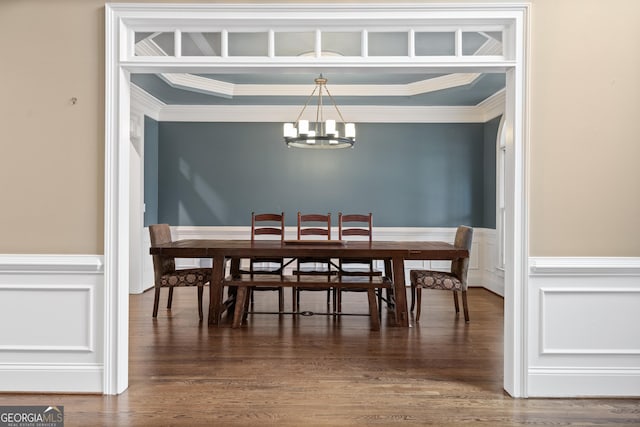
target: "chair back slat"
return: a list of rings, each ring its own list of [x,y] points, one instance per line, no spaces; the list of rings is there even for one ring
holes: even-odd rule
[[[253,217],[256,223],[257,222],[265,222],[269,221],[274,222],[282,222],[284,218],[284,213],[277,214],[273,213],[267,213],[257,214],[253,213]]]
[[[362,229],[351,228],[347,229],[343,229],[341,234],[343,235],[341,236],[357,236],[355,235],[362,236],[371,236],[371,233],[366,229]]]
[[[254,229],[254,231],[253,236],[260,235],[278,235],[283,236],[282,229],[278,228],[266,227],[262,227],[264,228],[258,228]]]

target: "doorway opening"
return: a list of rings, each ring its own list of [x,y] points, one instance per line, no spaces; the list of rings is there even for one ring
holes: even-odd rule
[[[128,386],[128,302],[131,182],[129,167],[130,151],[130,81],[132,73],[242,73],[246,71],[272,73],[348,69],[359,72],[475,73],[504,72],[506,76],[505,141],[505,218],[504,222],[505,286],[505,364],[504,387],[512,396],[524,396],[525,364],[523,360],[526,323],[524,297],[527,248],[525,151],[526,102],[525,93],[527,85],[526,58],[528,8],[527,4],[498,6],[464,5],[395,5],[391,4],[361,5],[145,5],[113,4],[106,7],[107,20],[105,244],[105,382],[104,394],[119,394]],[[319,27],[343,32],[359,26],[359,55],[345,57],[323,56]],[[296,22],[296,31],[306,30],[313,35],[315,55],[279,56],[274,48],[279,28],[291,28],[291,22]],[[220,54],[204,58],[182,55],[182,36],[191,32],[202,32],[203,28],[215,28],[206,32],[219,34]],[[478,28],[500,31],[504,48],[498,54],[477,56],[465,54],[463,41],[466,33],[478,32]],[[454,55],[416,55],[415,40],[423,34],[430,38],[435,31],[453,33]],[[174,41],[172,56],[140,55],[134,49],[135,38],[149,33],[158,34]],[[234,51],[229,42],[238,38],[230,28],[234,25],[251,39],[262,33],[268,50],[265,57],[229,54]],[[369,45],[375,45],[376,38],[368,35],[380,33],[386,36],[399,32],[408,34],[407,55],[400,56],[394,51],[370,55]],[[176,9],[181,9],[181,18],[175,18]],[[218,38],[212,36],[210,41],[217,46]]]

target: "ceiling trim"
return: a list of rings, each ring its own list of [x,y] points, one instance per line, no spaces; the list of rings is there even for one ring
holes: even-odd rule
[[[264,105],[255,106],[249,105],[225,106],[217,105],[167,105],[134,84],[131,85],[132,108],[158,121],[203,122],[289,122],[296,118],[300,110],[300,106]],[[503,90],[474,106],[341,106],[341,113],[351,121],[359,123],[483,123],[504,113],[504,105],[505,91]]]
[[[159,77],[171,87],[230,99],[236,96],[308,96],[313,87],[313,82],[306,84],[236,84],[186,73],[160,73]],[[332,95],[337,96],[398,96],[407,97],[472,84],[480,77],[481,73],[454,73],[405,84],[346,84],[340,85],[333,84],[329,85]]]
[[[237,85],[230,83],[186,73],[160,73],[159,77],[163,80],[170,86],[174,88],[201,93],[202,93],[229,99],[233,97]]]

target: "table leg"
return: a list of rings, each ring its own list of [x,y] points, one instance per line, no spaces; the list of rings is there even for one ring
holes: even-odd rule
[[[393,279],[395,294],[396,320],[396,325],[400,326],[409,327],[407,304],[404,268],[404,258],[400,257],[394,257],[392,261],[393,267]]]
[[[218,325],[220,321],[222,301],[223,297],[223,283],[225,266],[224,256],[213,256],[213,262],[212,273],[210,285],[210,291],[209,312],[208,323],[214,325]]]

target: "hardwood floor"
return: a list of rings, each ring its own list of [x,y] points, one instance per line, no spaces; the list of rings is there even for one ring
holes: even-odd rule
[[[196,289],[176,289],[172,309],[169,313],[161,304],[157,319],[152,319],[153,292],[130,297],[130,387],[120,396],[0,394],[0,405],[64,405],[66,426],[156,426],[160,425],[201,426],[348,426],[430,425],[447,426],[472,425],[502,426],[517,425],[562,425],[583,426],[619,424],[640,425],[640,399],[512,399],[502,390],[502,299],[486,290],[474,288],[469,291],[471,324],[454,315],[452,296],[449,292],[429,291],[423,293],[423,310],[420,324],[408,329],[387,326],[384,312],[381,331],[369,332],[369,318],[365,316],[345,316],[338,320],[322,314],[294,319],[291,315],[253,314],[242,329],[212,328],[198,321]],[[366,293],[346,293],[343,302],[343,311],[367,313]],[[301,309],[323,311],[325,294],[304,293]],[[256,295],[256,310],[274,310],[277,306],[277,293],[262,292]],[[287,308],[292,301],[287,291]],[[161,303],[167,304],[165,291]]]

